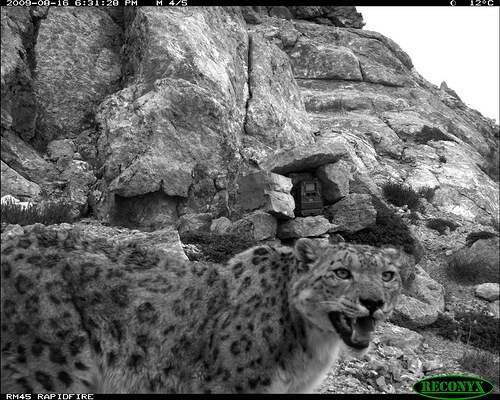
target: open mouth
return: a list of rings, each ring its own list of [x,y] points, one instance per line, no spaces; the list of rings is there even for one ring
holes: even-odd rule
[[[339,312],[332,311],[328,313],[329,318],[332,324],[341,337],[345,344],[350,347],[357,349],[364,349],[368,347],[371,341],[375,327],[375,321],[373,317],[349,318]]]

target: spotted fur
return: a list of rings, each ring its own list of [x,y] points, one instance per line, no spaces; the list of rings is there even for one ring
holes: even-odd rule
[[[308,239],[300,239],[294,248],[258,246],[237,255],[224,265],[180,261],[166,257],[153,249],[129,244],[121,245],[70,229],[38,224],[2,234],[2,392],[59,393],[266,393],[311,391],[319,383],[339,352],[344,348],[360,355],[367,349],[349,348],[331,321],[332,312],[341,312],[350,318],[363,318],[368,315],[376,321],[387,317],[395,305],[400,288],[397,251],[350,244],[320,246]],[[380,278],[389,276],[388,271],[393,271],[392,280],[386,281]]]

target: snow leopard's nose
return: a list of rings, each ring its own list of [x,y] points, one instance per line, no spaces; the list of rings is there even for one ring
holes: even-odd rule
[[[385,302],[381,299],[376,300],[372,299],[366,299],[360,298],[360,303],[369,310],[370,314],[371,315],[372,315],[379,309],[383,307],[384,303]]]

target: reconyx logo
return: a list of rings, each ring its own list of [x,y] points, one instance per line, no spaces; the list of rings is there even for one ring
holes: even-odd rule
[[[443,375],[441,376],[432,376],[418,381],[413,385],[412,389],[420,395],[436,399],[471,399],[483,396],[489,394],[494,388],[493,384],[483,379],[477,377],[460,375]]]

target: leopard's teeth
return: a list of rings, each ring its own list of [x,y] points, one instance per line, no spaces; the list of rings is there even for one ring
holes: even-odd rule
[[[348,323],[346,317],[342,314],[341,313],[339,320],[340,318],[340,321],[343,327],[348,330],[351,330],[351,328]]]

